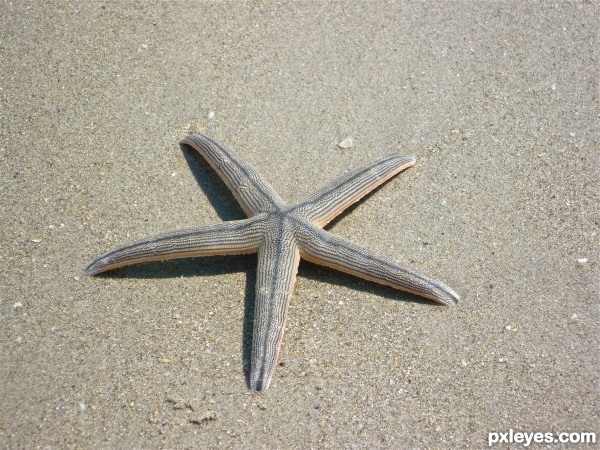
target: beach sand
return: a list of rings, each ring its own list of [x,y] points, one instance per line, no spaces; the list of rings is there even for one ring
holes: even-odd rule
[[[599,223],[598,6],[594,1],[524,4],[520,2],[289,2],[147,2],[12,2],[0,4],[0,50],[2,55],[0,125],[0,440],[1,448],[312,448],[485,447],[490,432],[599,432]],[[389,154],[413,155],[418,161],[329,227],[331,231],[447,283],[462,296],[458,308],[447,308],[328,269],[302,262],[290,307],[280,361],[270,389],[264,393],[249,392],[244,372],[248,362],[256,257],[252,256],[202,258],[137,265],[97,277],[85,277],[83,270],[93,258],[119,245],[161,232],[245,217],[233,197],[201,157],[181,149],[177,142],[189,132],[211,135],[229,146],[264,175],[284,200],[297,201],[336,176]],[[346,137],[354,140],[351,149],[337,146]]]

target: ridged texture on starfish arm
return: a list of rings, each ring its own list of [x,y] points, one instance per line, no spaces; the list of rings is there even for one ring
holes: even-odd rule
[[[218,224],[177,231],[140,240],[125,246],[117,248],[101,256],[92,262],[85,270],[87,275],[93,275],[127,265],[143,262],[201,256],[242,254],[256,252],[261,240],[263,227],[260,220],[246,220],[225,222]]]
[[[387,157],[338,178],[332,181],[297,204],[292,208],[318,227],[323,227],[348,207],[401,171],[415,164],[415,160],[409,157],[399,156]]]
[[[273,224],[272,231],[265,235],[265,239],[258,252],[258,261],[255,304],[254,311],[255,317],[253,329],[250,381],[250,388],[256,390],[264,390],[268,388],[277,362],[279,352],[283,337],[289,302],[295,281],[300,258],[298,248],[293,235],[293,228],[285,221]]]
[[[378,256],[359,246],[338,236],[326,232],[315,227],[312,231],[301,240],[301,254],[303,258],[320,265],[326,266],[372,281],[386,285],[430,299],[445,305],[454,305],[460,300],[456,293],[442,283],[409,269],[402,267],[390,259]]]
[[[203,156],[224,181],[246,213],[249,218],[260,212],[276,211],[284,207],[285,203],[263,177],[240,158],[232,151],[216,140],[202,135],[189,135],[180,142],[191,146]]]

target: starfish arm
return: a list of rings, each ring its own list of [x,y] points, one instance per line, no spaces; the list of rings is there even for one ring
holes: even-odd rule
[[[296,243],[291,236],[271,239],[268,234],[258,253],[258,262],[254,319],[250,376],[249,385],[251,389],[259,391],[268,389],[275,369],[283,336],[288,306],[295,281],[300,257]]]
[[[312,226],[310,234],[304,239],[299,239],[300,251],[303,258],[320,265],[324,265],[359,277],[427,298],[448,306],[456,304],[459,300],[459,296],[451,289],[440,282],[406,268],[401,267],[392,260],[378,256],[340,237]]]
[[[95,259],[85,270],[87,275],[95,275],[102,272],[124,266],[147,261],[164,260],[188,257],[233,254],[252,253],[257,251],[262,236],[261,221],[256,218],[225,222],[216,225],[204,226],[186,230],[177,231],[141,240],[115,249]]]
[[[276,211],[283,206],[284,202],[264,178],[231,150],[216,140],[205,135],[189,135],[179,142],[190,146],[203,156],[226,184],[244,210],[248,217],[263,212]]]
[[[414,158],[399,156],[394,156],[379,160],[369,165],[342,176],[327,184],[302,201],[292,206],[301,215],[317,226],[322,227],[345,209],[357,201],[365,195],[394,176],[401,171],[415,164]]]

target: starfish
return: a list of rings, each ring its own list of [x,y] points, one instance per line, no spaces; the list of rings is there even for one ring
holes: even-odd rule
[[[95,259],[86,269],[86,274],[93,275],[127,265],[148,261],[201,256],[258,253],[255,305],[249,385],[250,389],[259,391],[268,389],[276,364],[283,336],[288,306],[295,280],[300,258],[448,305],[454,305],[460,299],[453,290],[441,283],[407,268],[403,268],[390,259],[376,255],[364,248],[322,229],[328,223],[344,210],[378,186],[416,162],[413,158],[402,156],[387,157],[335,179],[298,203],[288,205],[259,174],[232,151],[214,139],[201,135],[188,135],[180,143],[191,147],[201,154],[224,181],[242,207],[248,218],[168,233],[138,241],[115,249]]]

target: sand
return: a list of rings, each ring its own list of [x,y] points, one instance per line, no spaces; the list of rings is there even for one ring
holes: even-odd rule
[[[1,448],[312,448],[485,447],[490,432],[599,432],[599,246],[598,5],[589,1],[525,4],[521,2],[289,2],[142,2],[12,2],[0,4],[1,91],[0,134],[0,442]],[[115,246],[165,231],[245,217],[228,190],[198,156],[182,151],[177,142],[188,132],[202,132],[223,141],[261,172],[286,201],[299,200],[333,177],[389,154],[413,155],[418,163],[392,180],[328,229],[445,282],[462,296],[459,307],[447,308],[325,268],[302,262],[289,313],[279,366],[267,393],[249,392],[245,376],[256,265],[255,256],[203,258],[133,266],[102,277],[87,278],[82,271],[93,258]],[[344,150],[336,144],[349,137],[354,145]]]

